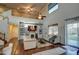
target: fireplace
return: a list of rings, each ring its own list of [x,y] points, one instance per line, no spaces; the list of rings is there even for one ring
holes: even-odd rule
[[[32,38],[35,38],[35,35],[33,34],[32,33],[30,37]]]

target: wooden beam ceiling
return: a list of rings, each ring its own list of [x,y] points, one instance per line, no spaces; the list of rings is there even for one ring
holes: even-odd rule
[[[25,17],[29,18],[33,18],[37,19],[39,14],[42,9],[42,7],[43,9],[45,5],[46,7],[46,3],[6,3],[4,4],[0,4],[1,5],[3,5],[10,9],[12,9],[12,15],[15,16]]]

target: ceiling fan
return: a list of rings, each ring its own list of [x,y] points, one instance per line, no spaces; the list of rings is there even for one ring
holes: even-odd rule
[[[38,19],[42,20],[47,16],[41,16],[43,15],[39,14]]]

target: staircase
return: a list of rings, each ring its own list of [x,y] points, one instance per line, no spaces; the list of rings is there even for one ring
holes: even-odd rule
[[[0,32],[0,48],[4,47],[7,42],[5,39],[5,34]]]
[[[7,42],[7,41],[1,38],[0,39],[0,48],[4,47]]]
[[[4,45],[4,43],[1,39],[0,41],[0,47],[1,49]]]

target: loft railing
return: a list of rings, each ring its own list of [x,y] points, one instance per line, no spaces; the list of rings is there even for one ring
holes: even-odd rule
[[[0,31],[0,40],[4,42],[4,46],[7,42],[5,39],[5,33],[1,33]]]

